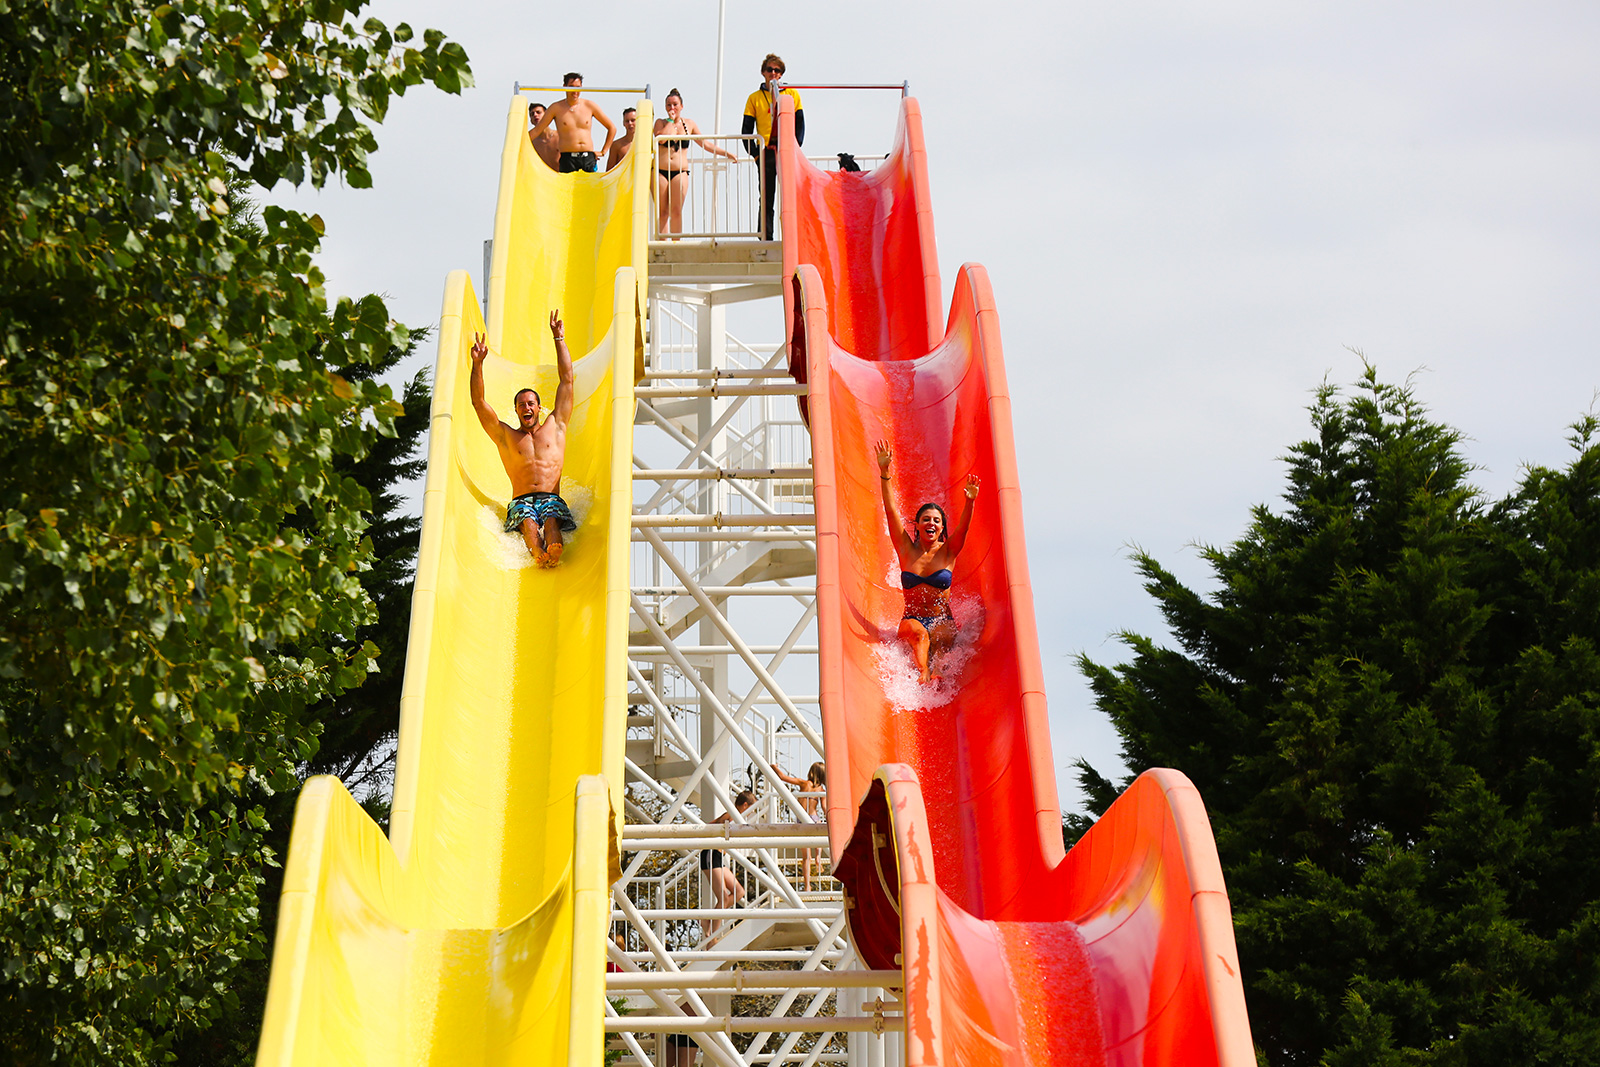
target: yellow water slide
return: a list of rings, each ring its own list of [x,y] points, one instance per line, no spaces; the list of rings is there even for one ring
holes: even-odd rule
[[[527,141],[525,100],[515,98],[508,114],[495,225],[487,327],[465,271],[449,275],[440,324],[420,551],[413,603],[390,834],[387,839],[334,777],[313,778],[299,800],[288,859],[258,1065],[441,1065],[600,1064],[609,883],[617,871],[625,719],[633,390],[642,365],[642,301],[652,165],[650,138],[638,138],[627,162],[605,175],[557,175],[540,162]],[[577,380],[561,491],[579,522],[558,569],[536,568],[519,536],[501,530],[510,483],[470,404],[468,351],[476,333],[487,333],[486,389],[489,402],[509,422],[513,392],[528,385],[553,402],[556,377],[548,317],[561,310]],[[639,128],[651,129],[650,103],[639,103]]]

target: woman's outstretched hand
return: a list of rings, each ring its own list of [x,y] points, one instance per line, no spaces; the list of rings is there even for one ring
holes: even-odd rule
[[[963,489],[966,496],[969,500],[975,500],[979,493],[980,487],[980,483],[977,475],[969,475]]]
[[[879,439],[875,444],[875,451],[877,463],[880,470],[880,476],[887,476],[892,460],[892,449],[886,439]]]

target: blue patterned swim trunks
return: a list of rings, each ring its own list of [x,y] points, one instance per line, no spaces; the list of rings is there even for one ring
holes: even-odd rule
[[[523,521],[532,518],[541,529],[548,518],[557,518],[562,533],[571,533],[577,529],[577,524],[564,500],[557,493],[536,492],[515,497],[508,506],[504,528],[507,533],[519,532]]]

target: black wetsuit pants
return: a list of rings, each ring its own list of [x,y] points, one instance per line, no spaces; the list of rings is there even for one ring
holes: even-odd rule
[[[761,230],[762,240],[773,240],[777,166],[777,147],[769,145],[763,148],[761,155],[762,181],[763,188],[762,201],[763,224]]]

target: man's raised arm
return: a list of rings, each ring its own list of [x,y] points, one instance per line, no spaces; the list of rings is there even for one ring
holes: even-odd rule
[[[591,103],[591,111],[594,120],[599,122],[607,131],[603,145],[599,150],[599,154],[603,156],[608,153],[615,136],[615,126],[602,109]]]
[[[501,423],[493,409],[486,400],[483,376],[483,362],[487,355],[486,338],[481,334],[475,334],[475,342],[468,355],[471,361],[470,390],[472,403],[481,425],[489,436],[498,443],[501,438]]]
[[[541,133],[551,122],[555,115],[555,104],[545,109],[543,114],[536,124],[529,132],[530,140],[536,141]]]
[[[568,423],[573,409],[574,375],[572,358],[564,338],[564,325],[557,308],[550,314],[550,327],[557,359],[558,376],[559,382],[554,402],[553,415],[563,427]]]

